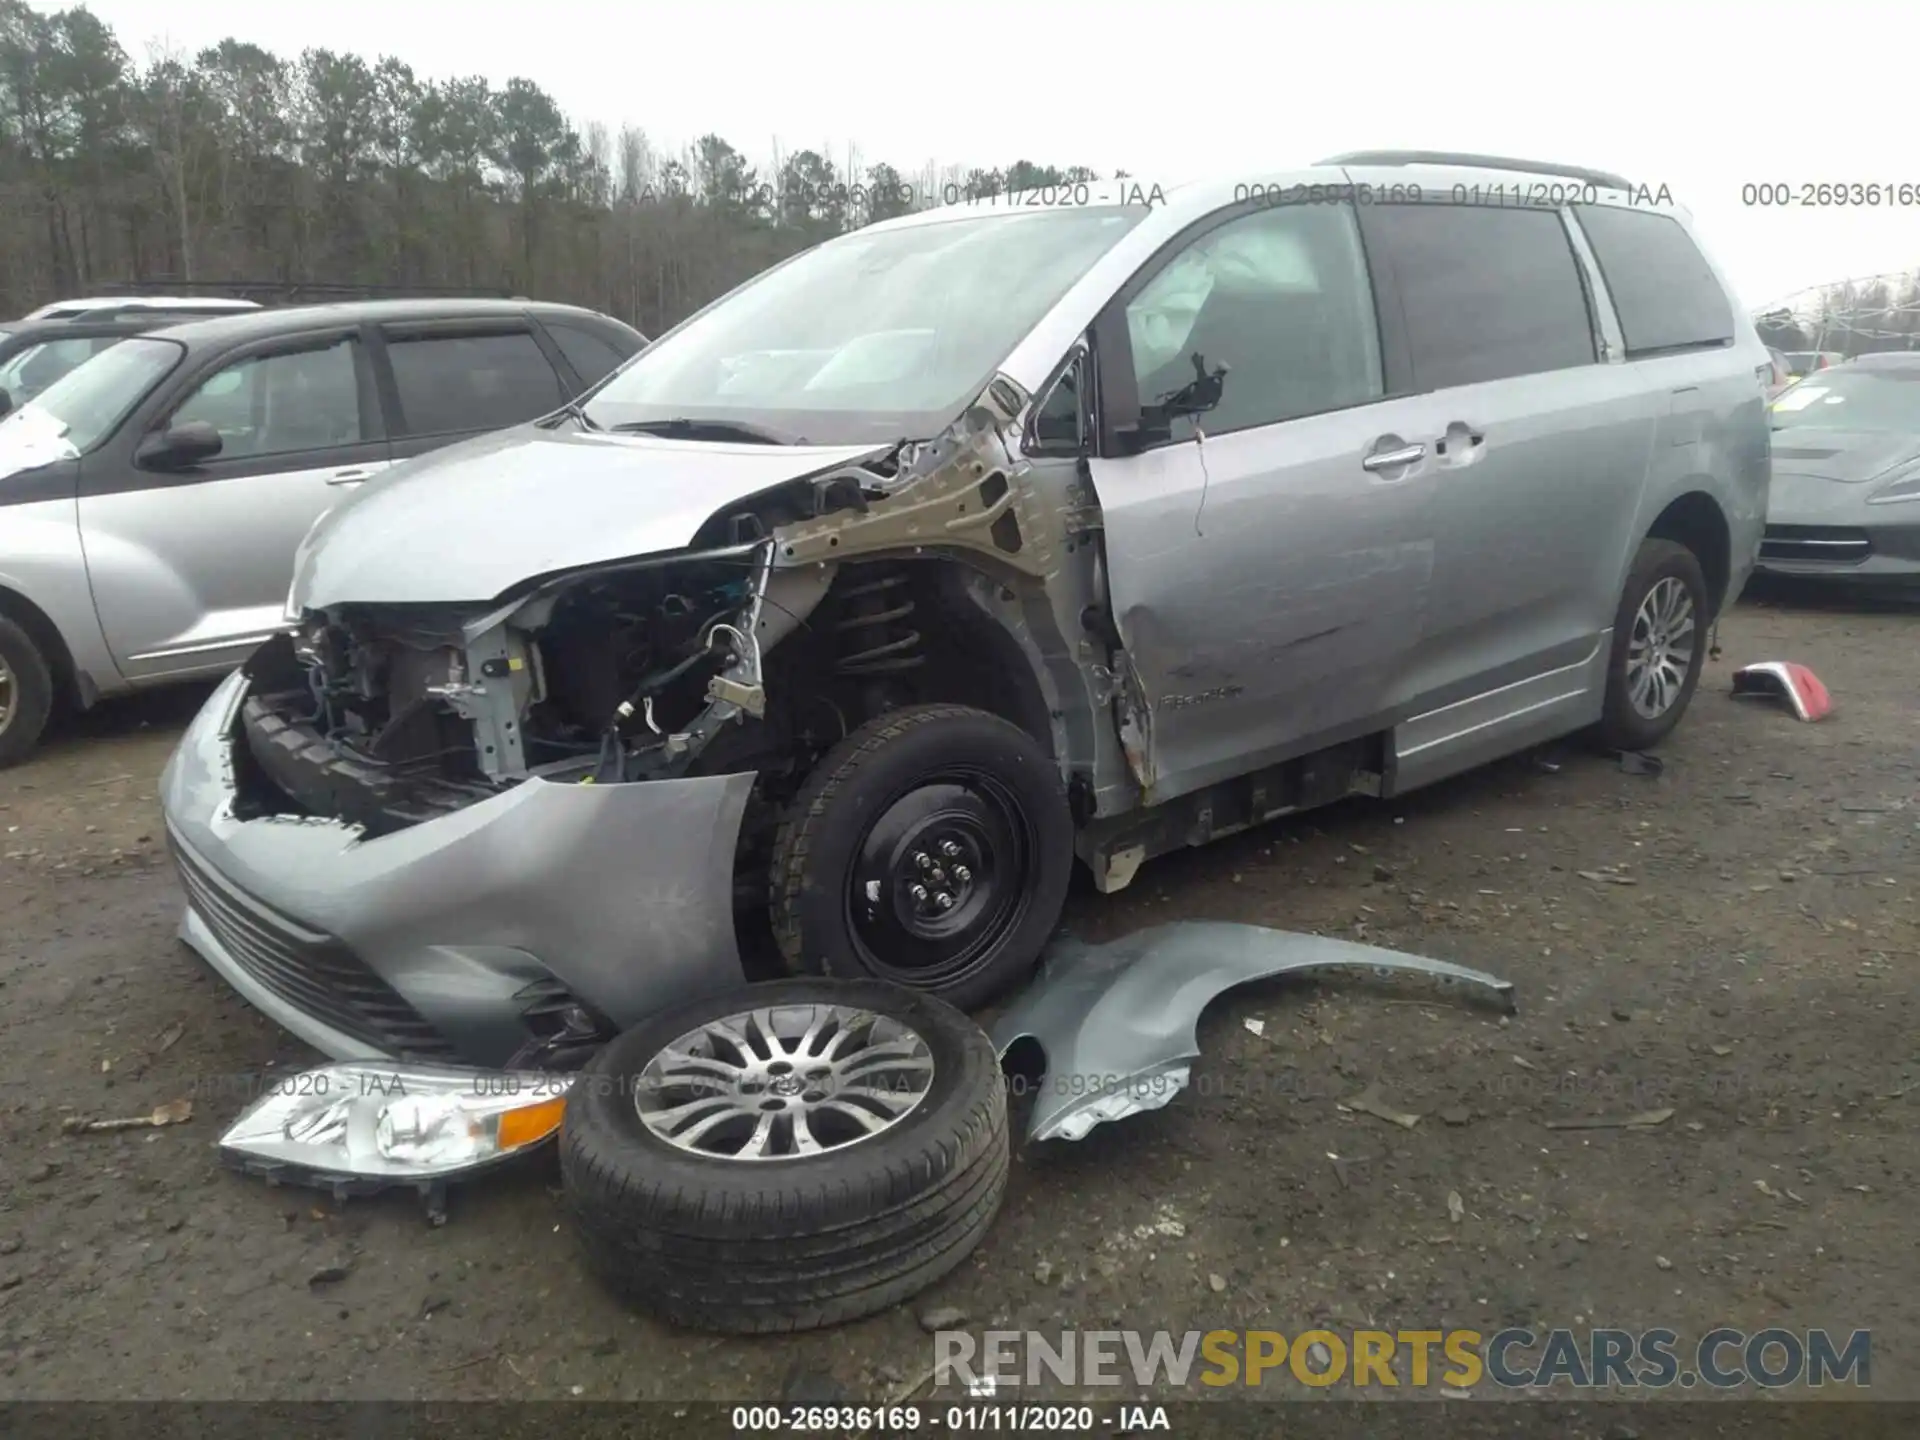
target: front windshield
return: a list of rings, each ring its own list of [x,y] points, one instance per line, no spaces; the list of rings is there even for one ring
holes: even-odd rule
[[[817,444],[860,443],[927,437],[956,417],[1015,346],[1080,276],[1146,214],[1145,208],[1111,206],[981,215],[838,237],[768,272],[653,344],[590,397],[586,416],[601,428],[683,419],[741,422]]]
[[[177,342],[151,338],[126,339],[73,369],[0,424],[28,426],[50,422],[77,453],[84,453],[108,437],[151,388],[177,364],[186,350]]]
[[[5,391],[14,406],[19,406],[36,397],[92,356],[98,342],[91,338],[50,340],[28,345],[21,351],[0,364],[0,391]]]
[[[1773,429],[1818,429],[1863,432],[1920,434],[1920,367],[1874,368],[1847,366],[1818,371],[1781,394],[1771,405]]]

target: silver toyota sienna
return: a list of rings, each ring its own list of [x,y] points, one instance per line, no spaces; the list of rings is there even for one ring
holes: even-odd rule
[[[252,1003],[328,1054],[568,1069],[617,1031],[686,998],[745,982],[757,930],[795,971],[888,979],[974,1009],[1021,982],[1059,916],[1076,856],[1112,892],[1155,855],[1355,793],[1391,797],[1552,737],[1590,729],[1613,748],[1653,746],[1681,719],[1700,677],[1711,626],[1753,568],[1769,485],[1768,354],[1683,215],[1616,175],[1488,157],[1376,151],[1306,169],[1161,190],[1130,180],[959,204],[874,225],[803,252],[706,307],[562,412],[395,467],[327,513],[300,548],[285,628],[208,700],[163,777],[167,828],[188,896],[183,936]]]

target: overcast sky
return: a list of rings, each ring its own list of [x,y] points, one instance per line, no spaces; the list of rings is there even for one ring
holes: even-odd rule
[[[1920,4],[1863,0],[1815,9],[1705,0],[1561,0],[1557,3],[1357,0],[1307,7],[1211,0],[1139,5],[1075,0],[882,0],[688,0],[672,5],[603,0],[518,5],[508,0],[329,0],[317,5],[236,0],[89,0],[137,61],[156,40],[190,52],[230,35],[291,57],[307,46],[398,56],[424,77],[525,75],[553,95],[577,123],[637,124],[659,148],[675,149],[712,130],[764,165],[775,149],[816,148],[917,173],[927,161],[995,167],[1019,158],[1171,180],[1295,165],[1357,147],[1448,149],[1542,158],[1622,172],[1687,204],[1749,307],[1828,280],[1920,266],[1920,204],[1860,209],[1747,206],[1746,183],[1862,182],[1920,190],[1920,133],[1911,83],[1896,74],[1920,38]]]

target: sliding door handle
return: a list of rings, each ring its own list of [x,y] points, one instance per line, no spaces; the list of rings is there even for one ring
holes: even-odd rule
[[[1363,470],[1374,473],[1400,468],[1416,463],[1426,454],[1425,444],[1415,443],[1393,450],[1369,454],[1361,461]]]

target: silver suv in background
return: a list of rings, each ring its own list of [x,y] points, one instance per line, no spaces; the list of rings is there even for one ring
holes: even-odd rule
[[[167,824],[189,902],[182,933],[250,1001],[331,1056],[423,1056],[561,1069],[664,1006],[743,982],[746,926],[767,927],[794,969],[891,980],[973,1009],[1021,982],[1059,918],[1076,854],[1110,892],[1154,855],[1356,793],[1392,797],[1529,745],[1592,726],[1611,747],[1652,746],[1680,720],[1700,678],[1710,626],[1751,570],[1767,504],[1769,355],[1683,217],[1615,176],[1496,160],[1382,152],[1167,191],[1131,179],[912,214],[829,241],[768,271],[677,327],[576,406],[382,477],[330,512],[303,544],[287,606],[292,623],[212,695],[161,780]]]
[[[606,376],[645,343],[639,333],[607,316],[566,306],[483,300],[367,302],[284,309],[235,306],[235,312],[125,339],[87,360],[0,422],[0,765],[17,762],[33,748],[57,699],[85,706],[105,694],[230,670],[280,626],[295,548],[320,514],[339,497],[395,462],[552,411]]]

